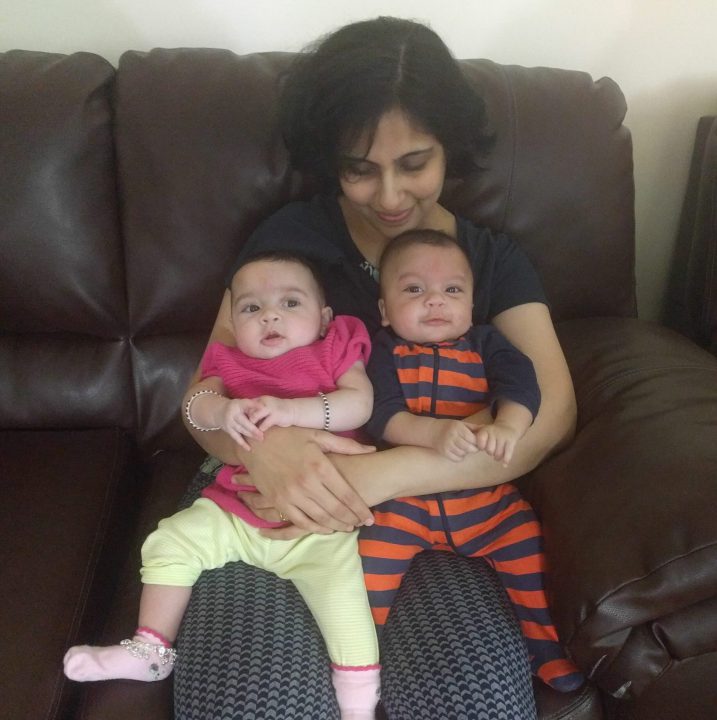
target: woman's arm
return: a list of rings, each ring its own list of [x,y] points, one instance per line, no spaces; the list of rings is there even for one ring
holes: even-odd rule
[[[530,471],[552,453],[564,446],[572,439],[576,420],[576,403],[570,374],[547,307],[539,303],[529,303],[506,310],[493,319],[493,323],[510,341],[533,361],[542,397],[541,407],[536,419],[517,446],[510,464],[506,467],[483,452],[467,455],[461,463],[454,463],[434,452],[421,448],[404,446],[361,457],[331,456],[331,460],[370,506],[393,497],[495,485],[510,481]],[[466,419],[477,424],[491,422],[488,410]]]
[[[372,506],[391,498],[478,487],[488,487],[513,480],[533,469],[549,455],[568,444],[573,437],[576,419],[576,403],[569,371],[546,305],[538,303],[529,303],[506,310],[493,319],[493,324],[517,347],[533,360],[542,397],[541,407],[535,421],[518,444],[510,464],[506,467],[483,452],[469,454],[461,463],[456,463],[427,448],[403,446],[371,454],[353,456],[333,454],[329,455],[333,464],[357,491],[368,505]],[[293,537],[305,527],[299,523],[298,527],[266,531],[267,535],[278,538]],[[465,420],[479,425],[493,421],[487,409]],[[258,509],[269,507],[269,503],[259,499]]]
[[[208,453],[228,464],[235,465],[242,464],[238,445],[225,433],[221,431],[209,432],[202,432],[192,427],[188,421],[186,414],[182,411],[182,420],[187,430],[196,442]],[[218,342],[231,346],[235,345],[231,321],[231,305],[230,292],[226,290],[223,297],[221,305],[207,344]],[[199,367],[194,373],[183,399],[182,408],[185,408],[187,403],[196,392],[203,389],[216,389],[211,379],[200,380],[201,374]]]
[[[245,450],[250,450],[247,440],[248,436],[260,439],[264,436],[249,415],[258,409],[258,404],[254,399],[229,398],[224,384],[217,375],[203,378],[202,384],[203,388],[191,396],[184,407],[183,418],[193,427],[205,428],[204,432],[224,431]]]

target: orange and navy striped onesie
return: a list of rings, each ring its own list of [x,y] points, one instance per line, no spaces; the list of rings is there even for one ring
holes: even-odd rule
[[[517,614],[528,648],[533,673],[556,690],[569,691],[579,687],[585,680],[571,661],[567,659],[549,615],[543,575],[545,571],[541,527],[529,503],[523,499],[515,486],[509,483],[493,487],[394,499],[374,507],[375,525],[361,528],[359,546],[370,604],[378,631],[384,624],[401,581],[415,555],[429,549],[456,553],[468,557],[482,557],[495,569]],[[379,440],[388,421],[396,412],[405,411],[440,418],[464,418],[504,398],[524,404],[536,417],[541,397],[532,363],[492,326],[476,326],[456,341],[425,345],[405,341],[390,331],[381,331],[374,340],[368,371],[374,386],[375,408],[367,429]]]

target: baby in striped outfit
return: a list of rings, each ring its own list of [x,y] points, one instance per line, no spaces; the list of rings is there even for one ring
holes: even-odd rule
[[[380,262],[380,310],[384,329],[375,337],[368,372],[374,386],[374,411],[368,425],[369,434],[392,445],[416,445],[430,448],[459,463],[468,453],[482,451],[508,465],[516,446],[531,425],[540,407],[540,393],[532,362],[491,325],[473,325],[473,275],[466,250],[452,237],[435,230],[412,230],[397,237],[388,246]],[[585,681],[563,650],[549,615],[543,580],[545,567],[541,528],[533,510],[514,485],[507,483],[492,487],[393,499],[374,508],[375,525],[361,528],[359,545],[373,617],[378,629],[384,625],[399,586],[414,556],[430,549],[484,558],[497,572],[515,609],[527,644],[533,674],[555,689],[570,692]],[[479,426],[465,419],[489,406],[494,422]]]

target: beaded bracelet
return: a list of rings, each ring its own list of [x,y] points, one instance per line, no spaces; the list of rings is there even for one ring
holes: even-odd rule
[[[204,432],[216,431],[221,429],[221,426],[208,428],[200,426],[194,422],[190,412],[192,403],[200,396],[209,394],[218,396],[219,397],[223,397],[221,394],[209,389],[202,389],[191,395],[185,406],[185,415],[191,427],[199,431]]]
[[[329,431],[331,418],[329,401],[327,397],[323,392],[319,392],[318,394],[323,402],[324,415],[324,419],[323,430]]]

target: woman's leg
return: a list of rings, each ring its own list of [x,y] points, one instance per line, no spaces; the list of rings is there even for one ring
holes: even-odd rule
[[[274,720],[279,717],[286,720],[313,719],[338,720],[339,714],[331,679],[330,664],[321,635],[303,600],[291,582],[279,579],[271,573],[239,563],[233,563],[224,568],[203,573],[195,586],[177,643],[178,657],[175,667],[175,720]],[[212,481],[212,475],[200,472],[188,490],[183,504],[191,503],[203,487]]]
[[[521,631],[510,603],[494,571],[482,560],[468,559],[436,551],[418,554],[404,579],[384,630],[381,643],[382,681],[382,700],[389,720],[500,720],[506,719],[533,720],[536,716],[528,657]]]
[[[322,638],[308,609],[291,582],[279,579],[271,573],[238,563],[202,574],[196,586],[177,642],[178,658],[175,668],[175,720],[261,720],[319,718],[339,720],[334,689],[331,682],[330,663]]]

